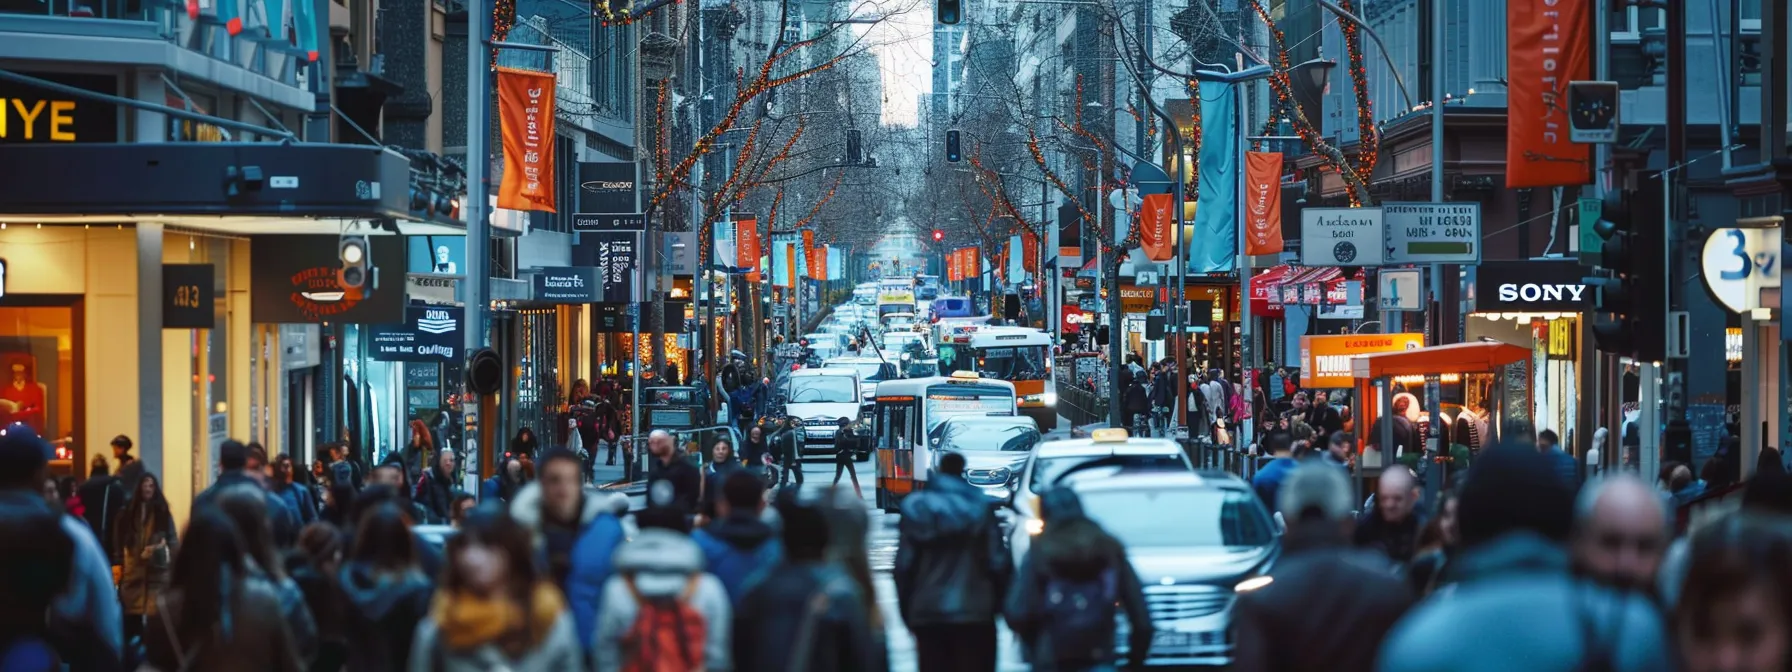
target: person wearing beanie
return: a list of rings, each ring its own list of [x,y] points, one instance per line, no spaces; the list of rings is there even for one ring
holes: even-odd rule
[[[13,661],[13,651],[28,640],[57,643],[53,656],[73,670],[120,669],[123,657],[122,616],[107,555],[86,521],[58,512],[44,499],[40,491],[52,451],[51,445],[28,426],[16,423],[0,429],[0,547],[7,549],[0,557],[0,614],[0,631],[9,636],[7,661]]]
[[[1575,492],[1555,471],[1551,458],[1529,445],[1504,445],[1484,451],[1462,482],[1458,502],[1460,552],[1444,571],[1454,584],[1447,598],[1426,600],[1401,620],[1383,643],[1377,668],[1383,672],[1488,671],[1568,672],[1601,669],[1649,672],[1674,669],[1662,614],[1647,596],[1614,590],[1573,575],[1567,545],[1573,523]],[[1477,624],[1471,639],[1461,637],[1465,623]]]

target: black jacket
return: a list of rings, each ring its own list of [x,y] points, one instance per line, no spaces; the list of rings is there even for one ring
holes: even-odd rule
[[[1379,551],[1391,561],[1404,564],[1412,560],[1417,549],[1419,536],[1425,525],[1425,518],[1415,511],[1401,523],[1387,523],[1373,505],[1367,512],[1359,518],[1354,535],[1354,543],[1357,547]]]
[[[1299,522],[1285,535],[1286,555],[1276,564],[1273,583],[1238,596],[1231,619],[1237,643],[1235,668],[1265,672],[1367,672],[1374,669],[1377,652],[1386,634],[1414,602],[1404,582],[1387,571],[1385,560],[1372,553],[1350,549],[1336,524]]]
[[[1029,550],[1010,588],[1004,612],[1006,622],[1022,642],[1023,654],[1035,672],[1080,669],[1098,662],[1110,662],[1112,655],[1102,656],[1103,660],[1054,660],[1048,632],[1047,586],[1054,579],[1083,582],[1099,579],[1103,573],[1112,572],[1119,609],[1131,625],[1128,644],[1128,663],[1139,669],[1146,660],[1154,633],[1148,606],[1140,580],[1120,544],[1089,520],[1070,521],[1040,536]],[[1114,645],[1110,642],[1105,653],[1112,654]]]
[[[673,505],[686,514],[694,514],[699,512],[700,499],[699,495],[702,484],[702,475],[697,467],[693,465],[681,455],[675,455],[671,461],[663,464],[657,459],[650,459],[647,481],[647,492],[651,494],[659,481],[667,481],[671,484],[674,498]]]
[[[731,644],[734,670],[796,670],[795,651],[805,614],[818,604],[826,604],[814,621],[808,654],[808,672],[884,672],[890,668],[881,635],[870,624],[868,598],[843,570],[835,564],[786,562],[773,567],[747,589],[734,608],[736,614],[753,616],[733,618]],[[824,589],[829,597],[824,603],[814,600],[815,595]]]
[[[802,443],[801,436],[803,432],[799,428],[791,427],[785,427],[778,430],[767,438],[774,458],[781,462],[789,460],[800,460],[801,456]]]
[[[431,524],[449,524],[455,488],[452,475],[441,472],[439,467],[433,467],[426,472],[418,487],[417,502],[421,506],[427,517],[427,522]]]
[[[991,622],[1001,610],[1013,569],[997,520],[982,491],[968,484],[962,477],[935,472],[922,489],[902,501],[899,528],[899,546],[893,573],[901,615],[910,628],[929,625]]]
[[[1148,389],[1143,382],[1135,380],[1130,386],[1126,387],[1124,396],[1125,408],[1129,415],[1134,414],[1149,413],[1151,407]]]
[[[1167,374],[1161,374],[1151,383],[1151,406],[1169,409],[1175,407],[1175,384],[1171,375]]]
[[[243,472],[229,471],[220,474],[214,484],[196,496],[193,504],[195,508],[212,504],[218,493],[228,488],[240,485],[248,485],[263,491],[274,537],[277,547],[288,548],[296,543],[299,531],[302,526],[298,512],[289,507],[283,498],[276,494],[267,490],[261,483]]]
[[[749,467],[757,467],[762,466],[767,455],[771,454],[771,450],[766,440],[762,438],[757,444],[749,440],[742,443],[741,456]]]
[[[419,571],[395,576],[374,574],[367,566],[351,562],[341,568],[338,581],[347,621],[342,629],[346,637],[348,656],[347,670],[406,670],[414,634],[420,621],[427,616],[434,585]]]
[[[707,516],[713,518],[717,517],[716,503],[723,499],[723,486],[729,476],[743,468],[739,462],[731,460],[723,463],[713,463],[701,470],[703,481],[702,513]]]
[[[92,477],[78,487],[77,494],[85,508],[84,517],[109,557],[114,554],[115,550],[112,540],[112,525],[126,504],[127,493],[116,478],[109,475],[101,474]]]
[[[1332,433],[1341,430],[1343,426],[1343,420],[1341,412],[1336,407],[1329,404],[1315,406],[1310,412],[1307,419],[1308,423],[1318,432],[1318,436],[1322,438],[1327,437]]]

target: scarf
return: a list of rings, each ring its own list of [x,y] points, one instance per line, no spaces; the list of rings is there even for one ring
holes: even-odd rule
[[[526,615],[522,605],[504,597],[483,598],[462,592],[439,591],[432,600],[430,614],[449,650],[463,651],[490,644],[499,644],[504,638],[525,633],[527,649],[533,650],[545,639],[566,607],[560,592],[551,582],[539,581],[535,586],[529,604],[530,611]]]

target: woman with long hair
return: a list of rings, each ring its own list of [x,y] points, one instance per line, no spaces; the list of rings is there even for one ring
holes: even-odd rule
[[[280,599],[281,615],[291,633],[294,645],[304,660],[309,661],[315,653],[317,638],[316,624],[299,586],[286,574],[284,561],[278,556],[270,523],[267,500],[270,494],[250,484],[228,487],[216,500],[216,505],[235,525],[246,556],[245,565],[250,576],[264,580],[274,587]]]
[[[1034,538],[1008,593],[1005,620],[1022,642],[1023,655],[1037,672],[1060,672],[1102,669],[1114,661],[1114,604],[1120,605],[1132,626],[1129,639],[1129,669],[1142,667],[1154,634],[1140,579],[1128,561],[1123,544],[1086,516],[1077,495],[1068,488],[1055,488],[1041,496],[1042,532]],[[1076,631],[1065,622],[1060,604],[1068,598],[1100,605],[1109,612],[1088,620],[1091,627]]]
[[[416,625],[427,613],[433,584],[420,567],[415,539],[410,530],[411,521],[394,500],[389,499],[367,509],[354,530],[354,543],[339,573],[338,582],[345,600],[345,630],[349,652],[347,670],[406,670]]]
[[[440,587],[431,604],[428,618],[418,625],[409,658],[411,672],[480,672],[499,669],[515,672],[552,672],[582,669],[585,661],[564,598],[550,579],[538,573],[530,532],[498,509],[475,509],[448,543],[448,558]],[[727,627],[713,622],[709,627]]]
[[[1744,512],[1703,527],[1691,537],[1690,562],[1682,592],[1670,618],[1676,647],[1682,655],[1681,669],[1692,672],[1780,672],[1792,668],[1792,521],[1784,516]]]
[[[342,605],[336,580],[345,551],[341,531],[328,522],[316,522],[301,529],[295,548],[285,558],[287,574],[300,588],[318,629],[318,647],[309,669],[313,672],[336,672],[342,669],[347,657],[347,647],[343,626]]]
[[[177,534],[168,504],[159,485],[159,478],[145,470],[139,480],[136,492],[113,525],[114,538],[110,545],[116,555],[112,562],[120,567],[119,595],[124,616],[123,632],[125,642],[142,635],[145,619],[154,613],[156,597],[168,587]]]
[[[156,606],[144,631],[148,665],[156,669],[201,672],[244,670],[295,672],[301,669],[300,656],[280,615],[280,599],[269,582],[251,577],[247,564],[248,549],[244,546],[231,520],[215,507],[201,507],[194,511],[183,536],[184,543],[174,558],[169,588],[156,597]]]
[[[409,423],[410,437],[406,446],[399,456],[404,466],[407,478],[407,485],[414,485],[419,482],[424,472],[429,469],[431,461],[437,452],[433,435],[425,422],[420,419],[412,419]]]

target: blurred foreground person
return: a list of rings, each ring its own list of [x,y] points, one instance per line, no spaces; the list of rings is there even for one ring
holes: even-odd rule
[[[502,670],[512,672],[556,672],[583,668],[583,657],[564,599],[551,580],[537,572],[529,531],[495,508],[475,510],[447,543],[447,563],[440,588],[433,599],[428,617],[418,625],[409,658],[411,672],[478,672]]]
[[[1408,567],[1406,576],[1414,597],[1420,599],[1431,594],[1444,584],[1444,576],[1450,560],[1456,556],[1460,547],[1459,510],[1459,497],[1454,491],[1446,491],[1439,499],[1436,512],[1422,533],[1418,551]]]
[[[281,615],[280,599],[271,583],[253,576],[249,565],[249,552],[228,516],[212,506],[196,507],[183,536],[185,542],[174,559],[171,587],[158,598],[158,605],[145,629],[146,663],[158,670],[197,672],[251,670],[274,672],[298,672],[301,659]]]
[[[1749,481],[1743,494],[1741,509],[1743,513],[1777,516],[1792,516],[1792,475],[1788,475],[1780,465],[1778,451],[1770,447],[1763,451],[1755,473]],[[1690,539],[1682,536],[1671,543],[1658,574],[1658,589],[1662,603],[1670,610],[1675,606],[1690,563]]]
[[[871,520],[863,497],[856,493],[848,493],[843,487],[831,486],[821,492],[817,500],[817,506],[822,512],[827,524],[829,543],[825,556],[830,564],[838,565],[858,586],[871,635],[872,656],[877,666],[862,672],[885,672],[889,669],[886,622],[870,564],[868,540]]]
[[[1386,672],[1574,672],[1582,670],[1664,671],[1673,669],[1661,613],[1645,596],[1617,592],[1572,576],[1566,547],[1573,517],[1573,490],[1554,471],[1551,459],[1527,445],[1507,445],[1484,451],[1464,479],[1459,500],[1461,551],[1450,563],[1451,587],[1417,606],[1395,627],[1382,646],[1377,668]]]
[[[1574,567],[1579,574],[1617,589],[1653,594],[1657,585],[1657,575],[1670,541],[1669,522],[1661,499],[1647,483],[1631,474],[1621,474],[1593,482],[1581,492],[1576,502],[1574,535],[1572,545]]]
[[[559,586],[574,618],[575,631],[583,650],[589,651],[597,629],[597,616],[604,584],[611,577],[615,550],[625,539],[618,513],[627,509],[627,497],[586,488],[581,477],[582,463],[576,453],[562,449],[549,449],[540,462],[539,480],[525,485],[508,505],[508,513],[530,533],[538,562],[543,562],[547,577]]]
[[[1417,550],[1420,533],[1425,528],[1425,518],[1416,510],[1421,494],[1419,482],[1409,469],[1395,465],[1385,470],[1379,478],[1372,509],[1361,517],[1353,534],[1355,546],[1381,551],[1394,563],[1403,565],[1411,560]]]
[[[825,560],[831,535],[825,513],[817,507],[802,505],[793,492],[781,495],[778,504],[784,559],[747,588],[735,611],[745,617],[734,619],[731,636],[734,666],[742,671],[877,672],[887,667],[867,616],[869,598],[846,570]]]
[[[1373,670],[1378,645],[1413,602],[1406,582],[1386,572],[1386,559],[1373,551],[1351,549],[1349,541],[1353,526],[1351,484],[1336,466],[1310,461],[1293,471],[1279,489],[1279,507],[1289,524],[1283,539],[1284,550],[1272,577],[1257,580],[1265,585],[1240,593],[1232,614],[1237,643],[1236,669],[1266,672],[1281,671],[1345,672]],[[1290,645],[1289,637],[1298,638],[1298,645]]]
[[[217,506],[235,525],[246,555],[244,563],[251,576],[268,582],[279,596],[281,615],[301,659],[307,662],[316,654],[316,626],[300,587],[285,574],[285,564],[278,556],[273,543],[266,505],[267,497],[259,489],[244,485],[226,488],[214,500]]]
[[[1792,668],[1792,524],[1784,517],[1742,513],[1704,527],[1693,535],[1689,568],[1680,602],[1673,614],[1674,638],[1685,672],[1780,672]]]
[[[386,501],[365,512],[355,530],[355,541],[339,575],[339,584],[345,600],[348,671],[405,670],[418,623],[426,615],[434,584],[418,564],[417,542],[409,528],[409,521],[395,501]]]
[[[1044,528],[1033,541],[1009,591],[1003,616],[1021,641],[1023,656],[1036,672],[1074,672],[1110,670],[1116,657],[1115,626],[1116,612],[1123,610],[1130,625],[1127,659],[1129,668],[1141,668],[1147,657],[1154,632],[1141,584],[1120,542],[1087,517],[1075,492],[1062,486],[1046,492],[1040,501]]]
[[[901,616],[914,635],[919,668],[927,670],[989,671],[995,669],[997,653],[996,624],[1013,571],[1000,526],[983,492],[963,479],[966,461],[962,454],[945,452],[923,488],[902,500],[899,527],[899,545],[893,572]]]
[[[732,614],[728,595],[721,582],[705,570],[702,550],[689,538],[686,511],[668,483],[649,493],[650,506],[634,515],[639,531],[615,551],[615,573],[604,586],[592,656],[596,672],[699,670],[723,672],[730,670],[728,637]]]
[[[736,469],[731,472],[721,485],[722,495],[716,503],[717,519],[707,527],[693,533],[692,538],[703,551],[706,569],[721,581],[733,604],[737,604],[744,593],[750,579],[774,566],[782,555],[775,529],[763,519],[765,489],[760,477],[743,469]]]

